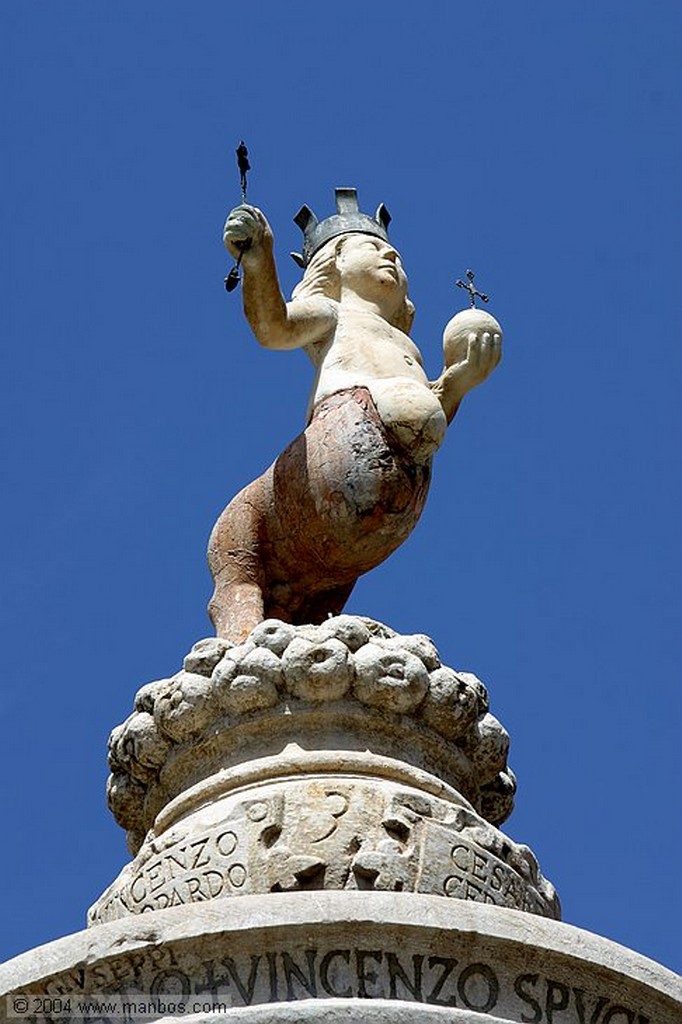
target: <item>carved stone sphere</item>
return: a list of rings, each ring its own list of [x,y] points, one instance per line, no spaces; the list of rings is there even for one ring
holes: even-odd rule
[[[469,308],[458,313],[449,321],[444,330],[443,341],[444,360],[446,368],[460,362],[466,357],[470,334],[475,333],[479,335],[485,332],[502,334],[501,326],[493,316],[480,308]]]

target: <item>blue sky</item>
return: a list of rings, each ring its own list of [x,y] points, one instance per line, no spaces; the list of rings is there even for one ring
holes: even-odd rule
[[[531,846],[562,897],[565,920],[609,937],[679,970],[680,730],[680,338],[680,6],[672,0],[387,3],[223,3],[9,0],[0,12],[3,49],[2,120],[9,158],[3,160],[2,334],[3,497],[1,818],[3,822],[1,958],[83,927],[85,911],[127,861],[124,838],[104,806],[106,738],[128,714],[140,684],[175,672],[193,641],[210,633],[205,545],[213,522],[227,501],[270,462],[301,427],[312,370],[302,354],[259,350],[222,280],[231,263],[219,241],[224,216],[240,200],[233,148],[243,135],[253,158],[249,195],[273,224],[284,291],[298,280],[288,252],[300,246],[292,216],[305,201],[322,216],[331,212],[334,185],[355,185],[366,210],[387,203],[418,311],[413,332],[432,378],[439,374],[442,326],[463,304],[454,282],[471,265],[505,331],[504,362],[491,380],[467,399],[439,455],[427,511],[407,545],[357,587],[348,609],[434,638],[446,663],[476,672],[490,688],[493,711],[509,729],[520,792],[506,832]]]

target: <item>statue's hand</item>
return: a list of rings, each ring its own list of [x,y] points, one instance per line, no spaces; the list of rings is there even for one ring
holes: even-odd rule
[[[443,343],[445,366],[444,376],[448,381],[448,387],[452,395],[460,400],[470,390],[484,381],[493,371],[501,360],[502,329],[496,319],[484,310],[472,308],[460,312],[449,322],[444,331]]]
[[[223,231],[223,241],[225,246],[235,259],[247,252],[256,252],[266,246],[272,247],[272,231],[264,215],[258,208],[244,204],[233,209],[228,216]]]
[[[473,308],[459,312],[446,326],[443,338],[445,368],[438,380],[431,384],[431,388],[438,397],[450,423],[462,399],[467,392],[484,381],[501,361],[502,330],[496,319],[483,310]]]
[[[466,352],[463,357],[448,366],[446,372],[452,387],[461,397],[474,387],[482,383],[489,376],[499,363],[501,358],[502,334],[495,331],[475,330],[468,333]]]

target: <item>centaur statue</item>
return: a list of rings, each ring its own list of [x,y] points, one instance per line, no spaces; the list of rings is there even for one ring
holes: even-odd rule
[[[260,345],[274,350],[303,348],[316,368],[306,428],[261,476],[241,491],[222,512],[211,534],[207,556],[216,586],[208,609],[218,635],[239,643],[263,619],[272,617],[295,623],[318,623],[342,610],[358,577],[381,563],[410,535],[424,507],[431,476],[432,458],[466,393],[486,379],[500,361],[502,332],[495,318],[473,307],[450,320],[444,335],[445,367],[437,381],[428,382],[419,350],[409,336],[414,313],[400,256],[387,239],[388,213],[382,204],[373,218],[359,211],[355,189],[336,189],[337,214],[321,222],[304,206],[295,219],[304,231],[303,253],[295,258],[305,271],[288,304],[281,294],[273,253],[273,234],[261,210],[243,203],[228,215],[223,242],[242,267],[244,312]]]

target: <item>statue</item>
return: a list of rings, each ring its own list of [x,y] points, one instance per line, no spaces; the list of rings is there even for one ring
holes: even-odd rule
[[[295,258],[306,270],[289,303],[281,295],[273,253],[273,234],[261,210],[244,203],[229,213],[224,230],[224,244],[242,267],[244,312],[260,345],[276,350],[303,348],[316,368],[306,427],[265,472],[232,499],[214,526],[207,553],[216,586],[208,609],[218,635],[239,644],[266,617],[294,623],[318,623],[342,610],[358,577],[383,562],[410,534],[424,507],[431,476],[432,459],[465,394],[486,379],[500,360],[502,331],[494,317],[474,307],[451,319],[444,333],[445,368],[436,381],[428,382],[419,350],[409,336],[414,313],[400,256],[387,239],[388,211],[381,205],[374,219],[359,211],[355,189],[336,189],[337,214],[321,222],[304,206],[295,220],[304,230],[303,255]]]

